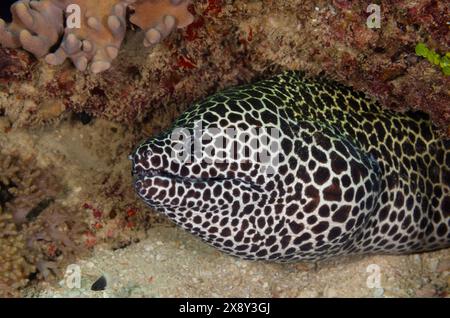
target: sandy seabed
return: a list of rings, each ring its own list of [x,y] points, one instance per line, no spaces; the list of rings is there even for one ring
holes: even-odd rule
[[[139,243],[120,250],[97,249],[92,257],[78,262],[82,272],[81,288],[68,288],[64,280],[55,285],[41,284],[37,287],[28,289],[27,296],[34,297],[208,297],[413,297],[448,296],[449,274],[449,250],[419,255],[401,256],[387,256],[349,257],[316,263],[279,264],[247,261],[228,256],[206,245],[180,229],[168,227],[156,227],[148,232],[148,237]],[[102,274],[108,282],[104,291],[92,291],[91,286]],[[380,270],[380,285],[376,284],[374,268]]]

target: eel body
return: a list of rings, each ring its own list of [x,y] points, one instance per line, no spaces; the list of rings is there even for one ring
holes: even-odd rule
[[[297,72],[287,72],[278,76],[249,85],[228,89],[194,105],[179,118],[169,130],[140,144],[131,156],[136,193],[150,206],[163,213],[175,223],[220,250],[242,258],[281,261],[326,259],[333,256],[368,253],[383,253],[398,254],[425,251],[448,247],[450,242],[450,140],[437,136],[427,115],[416,113],[398,113],[383,109],[373,100],[340,84],[321,79],[310,80]],[[240,131],[252,131],[248,138],[234,139],[227,133],[228,129]],[[265,163],[260,158],[264,152],[277,155],[275,164],[272,156]],[[216,157],[229,160],[205,160],[204,152]],[[200,148],[195,145],[201,136]]]

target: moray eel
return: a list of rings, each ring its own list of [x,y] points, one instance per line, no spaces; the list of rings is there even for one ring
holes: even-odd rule
[[[438,137],[426,115],[419,113],[400,113],[382,109],[377,102],[340,84],[321,79],[308,79],[300,72],[287,72],[278,76],[249,85],[228,89],[194,105],[179,118],[168,131],[139,145],[131,157],[136,192],[149,206],[163,213],[176,224],[222,251],[245,259],[282,261],[303,260],[318,260],[341,255],[372,253],[400,254],[433,250],[448,247],[450,242],[450,140]],[[218,128],[216,135],[224,134],[225,128],[246,129],[253,127],[272,127],[280,132],[272,142],[278,142],[278,161],[270,174],[258,160],[184,160],[178,155],[181,138],[174,138],[173,132],[182,129],[191,133],[183,135],[186,140],[195,139],[195,128],[200,123],[202,128]],[[229,155],[232,146],[243,148],[249,145],[232,139],[227,143],[217,143],[215,138],[202,138],[201,149]],[[192,142],[188,152],[194,153]],[[262,146],[270,143],[257,140]],[[262,133],[253,138],[264,138]]]

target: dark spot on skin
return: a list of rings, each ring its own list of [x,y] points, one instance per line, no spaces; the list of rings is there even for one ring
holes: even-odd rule
[[[355,196],[355,200],[356,202],[360,202],[363,198],[365,193],[366,193],[363,186],[359,186]]]
[[[300,166],[298,170],[297,171],[297,177],[301,179],[305,184],[309,183],[311,180],[311,179],[308,172],[304,166]]]
[[[339,179],[335,178],[333,178],[332,184],[323,190],[323,195],[325,200],[330,201],[341,201],[342,193],[339,183]]]
[[[319,216],[324,217],[324,218],[329,216],[330,214],[330,209],[328,205],[322,205],[319,209],[318,214],[319,212]]]
[[[445,233],[446,235],[447,230],[447,226],[443,223],[439,225],[437,229],[437,232],[436,232],[439,237],[444,237]]]
[[[321,222],[320,222],[315,226],[312,229],[313,233],[317,234],[320,233],[324,232],[329,226],[328,222],[324,221],[323,221]]]
[[[324,149],[329,149],[332,147],[330,139],[326,136],[321,133],[315,133],[314,136],[315,140],[316,138],[316,143],[322,147]]]
[[[349,176],[347,175],[343,175],[341,178],[343,187],[347,188],[348,187],[350,186],[351,182],[351,180]]]
[[[296,234],[300,233],[304,228],[304,225],[300,223],[293,222],[289,222],[289,226],[293,233]]]
[[[315,182],[320,185],[324,184],[330,177],[330,173],[328,169],[324,167],[319,167],[313,175],[314,179]]]
[[[351,202],[353,200],[354,196],[354,189],[352,188],[350,188],[346,190],[344,194],[344,198],[346,202]]]
[[[296,245],[299,245],[305,241],[309,240],[311,238],[311,234],[307,233],[302,234],[300,237],[295,238],[293,243]]]
[[[266,241],[266,244],[264,245],[268,246],[268,247],[273,245],[276,241],[276,236],[272,235],[273,236],[269,236]]]
[[[308,251],[312,249],[312,243],[308,243],[304,244],[300,246],[300,250],[304,251]]]
[[[203,115],[203,119],[207,121],[208,122],[213,123],[218,121],[219,119],[218,115],[217,117],[213,112],[207,112]]]
[[[319,192],[315,187],[311,185],[306,188],[305,191],[306,196],[313,198],[303,207],[303,211],[306,213],[310,213],[314,211],[316,211],[315,210],[319,204],[320,201]]]
[[[291,216],[295,214],[299,209],[299,206],[297,204],[293,203],[289,205],[286,209],[286,214],[287,216]]]
[[[343,206],[341,206],[337,211],[333,213],[332,218],[333,221],[341,223],[344,223],[347,219],[349,215],[350,209],[351,211],[351,206],[347,205]]]
[[[278,121],[276,116],[271,112],[266,110],[261,113],[261,117],[262,121],[266,124],[270,123],[273,124],[277,124]]]
[[[279,204],[275,205],[275,213],[278,214],[282,214],[283,210],[283,206],[282,204]],[[294,204],[291,205],[287,208],[290,209],[294,210],[296,205]]]
[[[354,184],[358,184],[365,173],[365,168],[359,163],[354,160],[353,159],[350,163],[351,178],[352,178]]]
[[[333,151],[330,156],[331,162],[331,167],[334,173],[338,174],[338,175],[347,170],[347,162],[340,155]]]
[[[313,198],[317,198],[319,197],[319,193],[318,189],[313,186],[314,185],[310,185],[305,188],[305,195],[308,197]]]
[[[315,224],[317,221],[317,217],[314,215],[312,215],[307,218],[307,223],[310,225]]]
[[[293,147],[292,143],[289,139],[285,138],[284,138],[281,143],[281,146],[284,152],[284,153],[289,154],[292,150]]]
[[[291,173],[287,175],[285,179],[285,185],[287,186],[293,183],[295,179],[294,175]]]
[[[223,237],[227,237],[231,235],[231,232],[229,228],[225,228],[221,231],[220,235]]]
[[[259,251],[256,253],[256,256],[261,257],[265,256],[266,254],[267,256],[267,250],[264,249]]]
[[[287,247],[289,244],[291,240],[291,237],[289,236],[283,236],[280,242],[281,244],[281,246],[283,249]]]
[[[450,215],[450,196],[445,196],[443,200],[441,206],[441,208],[445,217],[449,217]]]
[[[397,192],[396,198],[394,204],[395,207],[400,209],[401,208],[403,207],[404,203],[404,198],[403,194],[399,191],[400,192]]]
[[[331,241],[338,237],[341,233],[342,232],[340,228],[339,227],[336,227],[332,228],[329,232],[328,236],[328,240]]]

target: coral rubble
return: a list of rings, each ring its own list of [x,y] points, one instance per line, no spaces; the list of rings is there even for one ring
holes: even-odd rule
[[[133,11],[130,15],[130,22],[145,30],[144,46],[149,46],[159,43],[171,33],[176,27],[182,28],[192,23],[193,17],[188,10],[189,0],[109,0],[99,1],[77,0],[44,0],[38,1],[20,0],[12,5],[11,9],[13,20],[9,25],[0,18],[0,44],[8,48],[22,48],[32,53],[38,58],[45,56],[46,62],[52,65],[62,64],[68,57],[79,71],[83,71],[89,68],[91,72],[95,74],[105,71],[111,67],[111,63],[117,56],[127,30],[127,8],[129,4]],[[59,42],[59,48],[53,52],[49,50]]]

